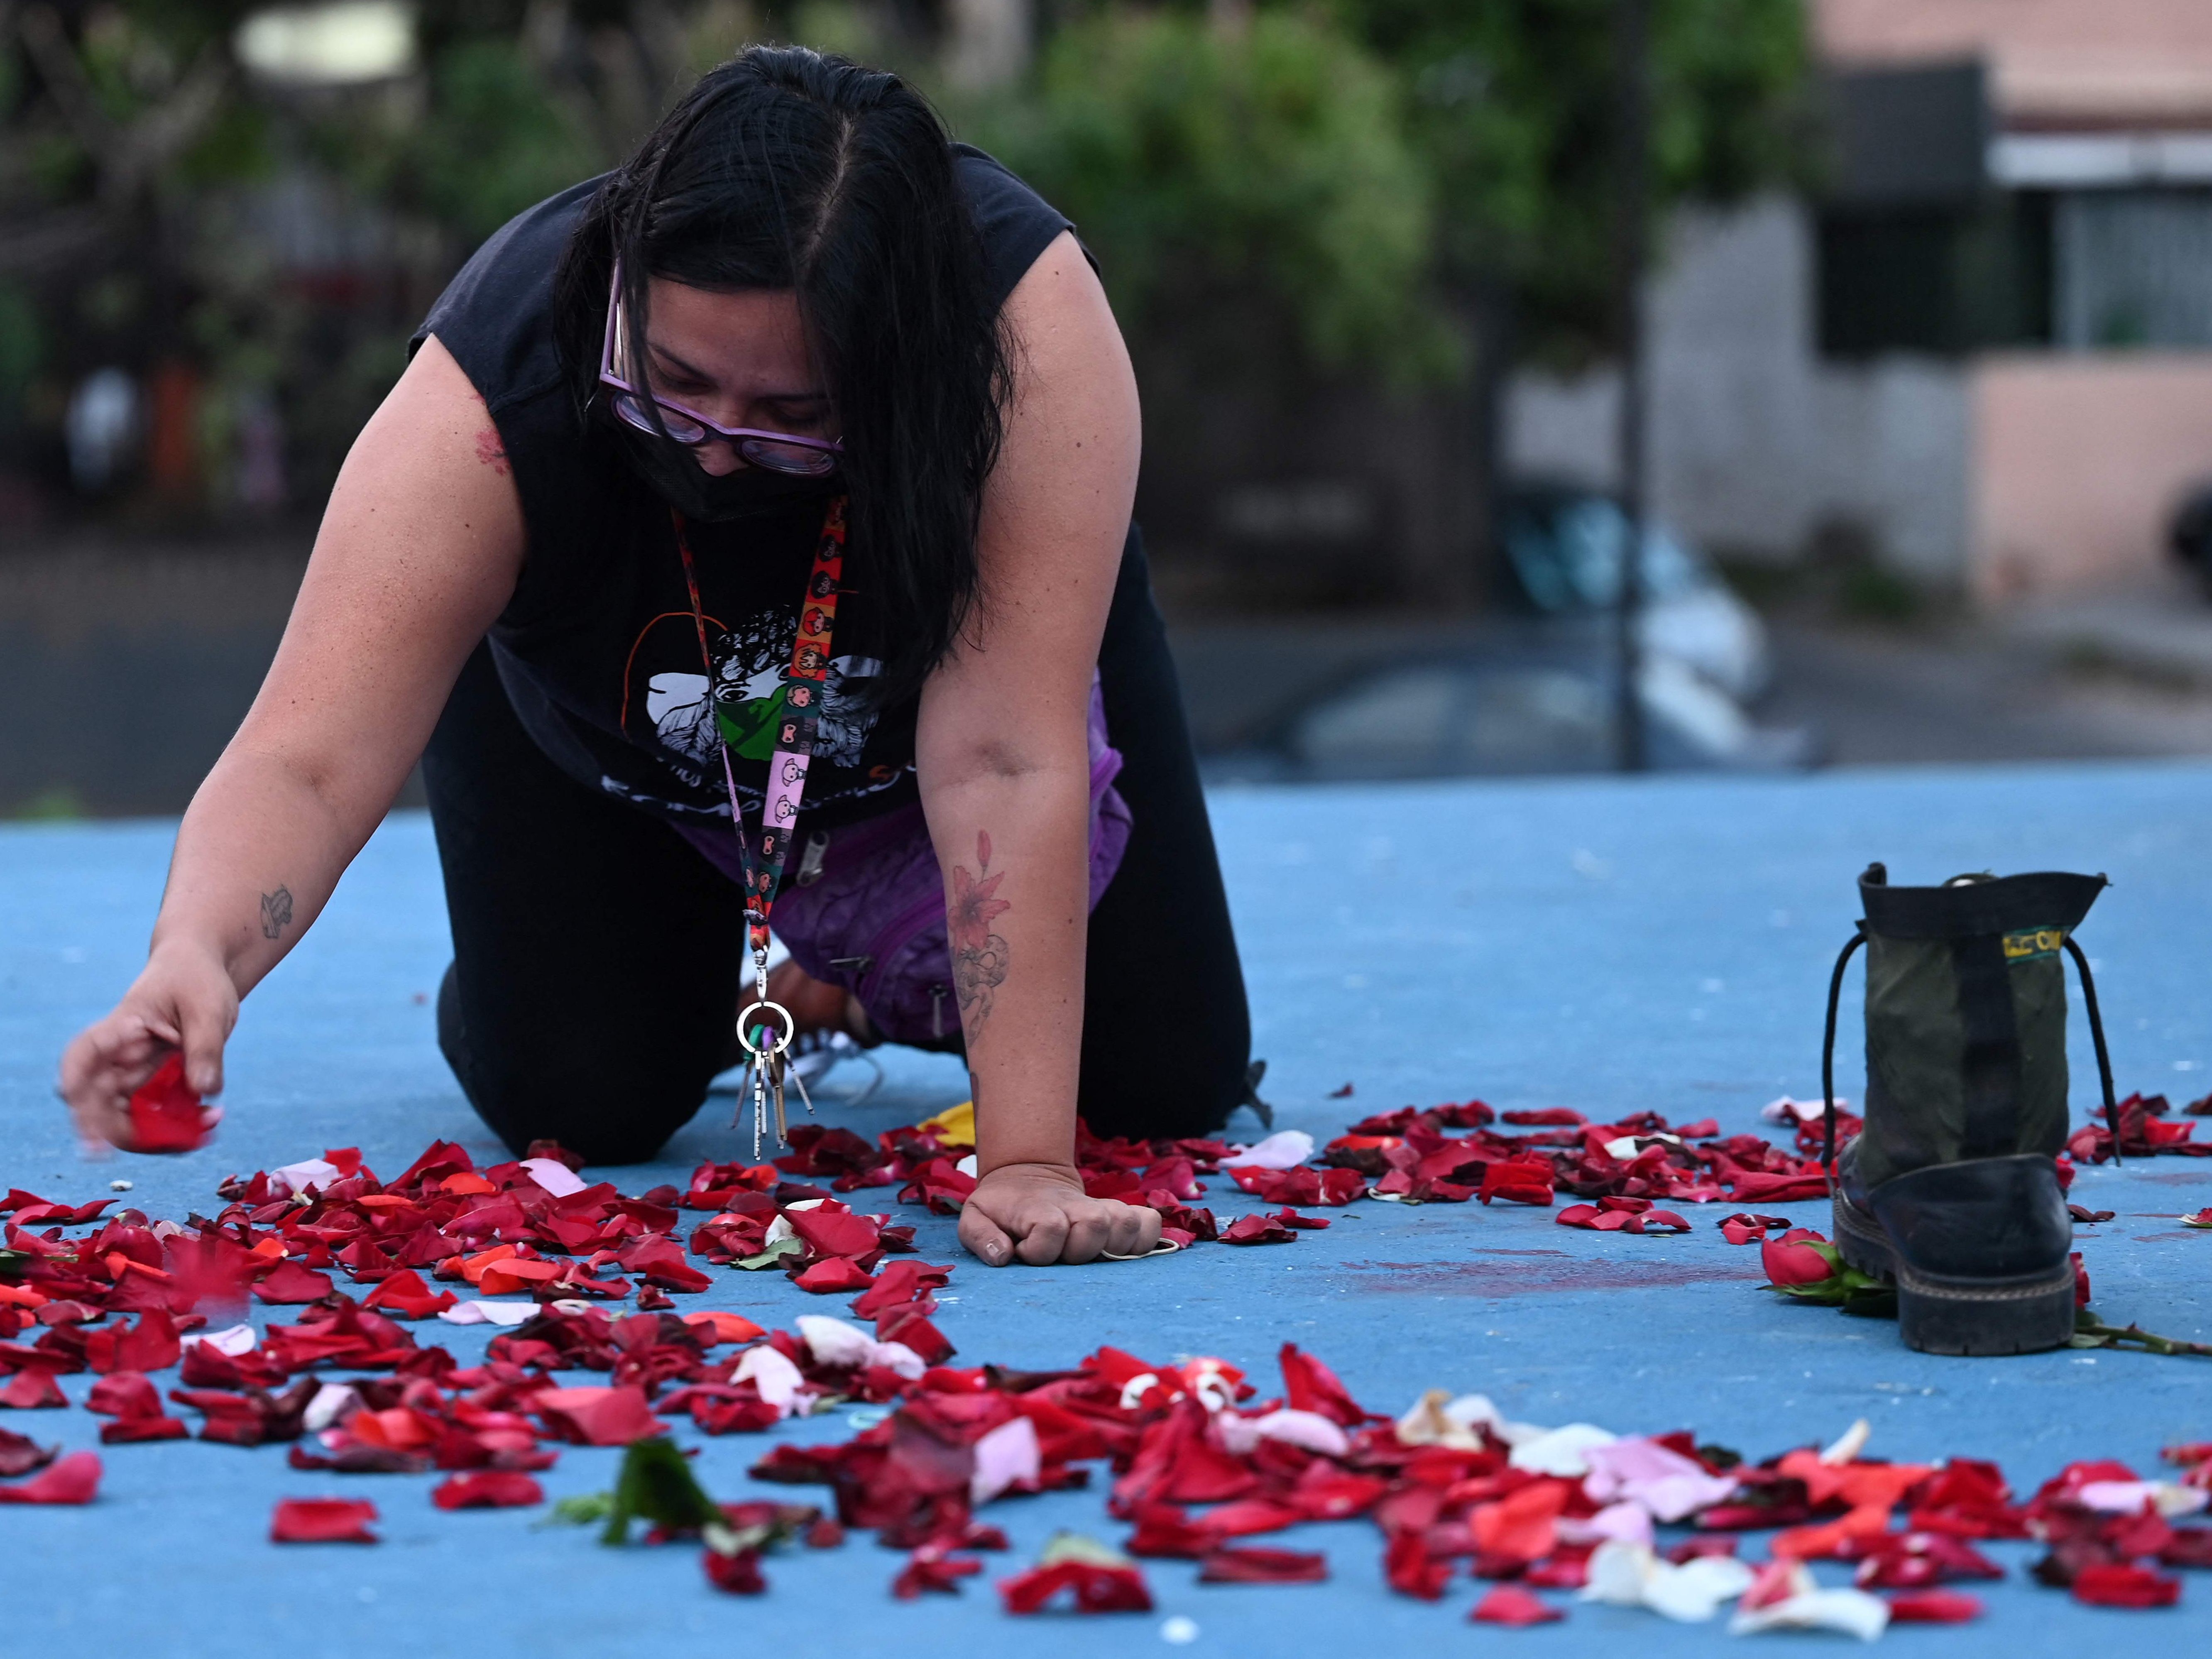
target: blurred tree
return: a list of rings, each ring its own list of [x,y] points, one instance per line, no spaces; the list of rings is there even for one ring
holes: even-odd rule
[[[239,28],[261,7],[246,0],[0,0],[0,441],[15,462],[58,477],[61,415],[71,387],[101,366],[126,368],[167,425],[151,446],[170,484],[204,473],[218,501],[239,432],[283,428],[298,499],[317,501],[361,422],[404,364],[404,335],[458,264],[508,216],[618,159],[696,72],[743,44],[753,15],[741,0],[425,0],[416,6],[416,63],[400,75],[349,86],[271,80],[252,74],[237,59]]]
[[[1615,0],[1327,0],[1340,23],[1407,77],[1409,131],[1433,172],[1438,199],[1438,275],[1455,292],[1510,307],[1521,352],[1557,359],[1583,359],[1608,349],[1615,127]],[[1653,0],[1654,215],[1685,200],[1728,201],[1797,177],[1805,155],[1802,94],[1808,53],[1802,0]]]
[[[1427,276],[1435,229],[1428,173],[1409,143],[1395,78],[1342,32],[1306,12],[1273,11],[1229,27],[1187,13],[1114,8],[1056,32],[1028,87],[979,104],[952,100],[962,126],[1076,221],[1100,260],[1123,326],[1142,345],[1175,348],[1206,372],[1249,380],[1360,374],[1407,382],[1451,372],[1451,339],[1431,301]]]

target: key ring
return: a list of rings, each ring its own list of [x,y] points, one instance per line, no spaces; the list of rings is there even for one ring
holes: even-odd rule
[[[789,1011],[779,1004],[763,998],[741,1011],[737,1021],[737,1036],[746,1054],[756,1058],[781,1054],[789,1048],[795,1036],[795,1021]],[[755,1042],[752,1035],[752,1016],[763,1011],[769,1012],[781,1018],[784,1029],[781,1036],[769,1042],[764,1048]]]

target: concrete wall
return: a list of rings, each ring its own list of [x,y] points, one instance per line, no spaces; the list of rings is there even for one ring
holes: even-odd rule
[[[2174,509],[2190,488],[2212,481],[2212,353],[2010,354],[1981,360],[1971,374],[1974,532],[1969,586],[1985,601],[2031,599],[2068,591],[2148,585],[2166,564],[2165,538]]]
[[[1654,506],[1678,531],[1711,547],[1779,561],[1798,557],[1824,526],[1846,524],[1865,534],[1897,569],[1935,583],[1962,583],[1968,563],[1970,416],[1966,377],[1944,360],[1899,356],[1857,365],[1822,361],[1816,351],[1812,225],[1796,203],[1776,198],[1731,212],[1691,211],[1678,217],[1650,296]],[[1571,380],[1531,372],[1518,375],[1508,393],[1504,447],[1515,471],[1565,475],[1601,485],[1613,480],[1617,376],[1601,369]]]

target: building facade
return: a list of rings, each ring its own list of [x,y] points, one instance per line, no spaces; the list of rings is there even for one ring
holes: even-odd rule
[[[1817,194],[1681,216],[1650,299],[1655,504],[1686,533],[1736,556],[1787,562],[1830,544],[1863,548],[1899,573],[1993,604],[2139,584],[2156,577],[2180,501],[2212,481],[2212,7],[2197,0],[1817,0],[1827,143]],[[1512,469],[1606,481],[1616,378],[1602,372],[1572,381],[1524,374],[1509,394],[1504,447]]]

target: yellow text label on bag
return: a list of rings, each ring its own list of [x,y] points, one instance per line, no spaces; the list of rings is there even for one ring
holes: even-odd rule
[[[2063,928],[2046,927],[2019,930],[2004,935],[2002,941],[2004,954],[2008,963],[2055,956],[2063,945],[2066,935]]]

